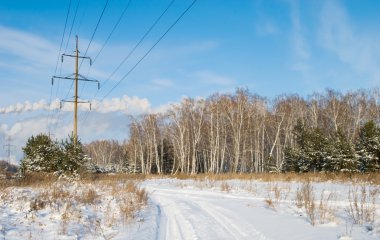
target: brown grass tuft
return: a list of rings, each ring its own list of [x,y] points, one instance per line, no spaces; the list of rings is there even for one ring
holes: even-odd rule
[[[357,224],[372,223],[376,218],[376,200],[380,193],[380,188],[373,188],[367,187],[364,185],[359,186],[361,187],[355,186],[350,188],[348,193],[349,205],[346,209],[346,211],[353,222],[353,223]]]
[[[232,188],[227,182],[223,181],[221,184],[220,189],[221,187],[221,191],[229,193],[230,192]]]

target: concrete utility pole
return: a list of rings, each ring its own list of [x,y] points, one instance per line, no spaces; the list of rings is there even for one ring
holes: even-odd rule
[[[77,123],[78,115],[78,103],[86,103],[90,104],[90,111],[91,109],[91,105],[90,101],[78,101],[78,81],[82,81],[95,82],[98,84],[98,90],[100,87],[100,83],[98,80],[94,80],[88,79],[79,73],[79,59],[86,59],[90,61],[90,66],[92,63],[92,61],[90,57],[82,56],[79,55],[78,44],[78,36],[76,36],[76,46],[75,55],[66,54],[62,54],[61,59],[62,63],[64,57],[74,57],[75,59],[75,73],[67,76],[53,76],[52,79],[52,84],[54,84],[54,78],[61,79],[74,80],[74,100],[61,100],[61,109],[62,107],[62,103],[65,102],[69,102],[74,103],[74,124],[73,131],[74,143],[76,146],[78,137],[77,131],[78,129]]]
[[[11,137],[7,137],[6,142],[7,142],[3,147],[5,148],[7,156],[7,161],[9,165],[11,162],[10,155],[11,157],[11,148],[16,146],[11,144],[12,140]]]

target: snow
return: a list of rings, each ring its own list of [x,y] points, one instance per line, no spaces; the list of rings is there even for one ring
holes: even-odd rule
[[[102,194],[94,205],[80,203],[74,204],[71,218],[65,225],[61,223],[65,207],[63,202],[59,209],[55,204],[36,211],[30,211],[30,201],[43,190],[38,188],[18,187],[7,188],[0,196],[0,239],[136,239],[264,239],[292,239],[296,240],[315,239],[338,239],[342,240],[355,239],[380,239],[380,200],[378,194],[373,205],[369,198],[364,207],[376,207],[374,221],[358,224],[354,224],[348,213],[350,202],[348,195],[350,190],[360,190],[360,185],[353,187],[351,183],[323,182],[311,183],[316,209],[314,226],[304,207],[297,207],[297,193],[305,184],[298,182],[265,182],[254,180],[238,180],[216,181],[211,179],[199,180],[181,180],[170,178],[156,178],[140,182],[139,186],[147,191],[149,197],[148,204],[135,217],[133,221],[124,222],[119,215],[117,195],[112,194],[103,187],[91,184],[84,186],[72,184],[63,186],[71,191],[84,191],[90,187]],[[365,185],[367,193],[380,187]],[[325,211],[318,210],[322,201]]]

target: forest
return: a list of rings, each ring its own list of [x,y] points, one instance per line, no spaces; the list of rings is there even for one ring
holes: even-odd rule
[[[122,170],[134,173],[148,174],[152,173],[165,174],[183,173],[187,174],[206,173],[251,173],[274,172],[365,172],[378,171],[380,154],[379,103],[380,89],[360,90],[343,93],[329,89],[321,93],[315,93],[305,98],[298,95],[283,95],[270,99],[252,93],[246,89],[237,89],[233,94],[215,94],[205,99],[184,99],[178,104],[172,104],[166,112],[147,114],[136,117],[130,117],[129,138],[122,143],[108,140],[95,141],[84,146],[85,150],[93,164],[109,171]]]

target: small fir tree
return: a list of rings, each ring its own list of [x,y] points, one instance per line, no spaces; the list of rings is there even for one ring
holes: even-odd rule
[[[360,172],[374,172],[380,170],[380,130],[373,121],[369,121],[363,125],[360,130],[358,142],[356,146],[356,153],[360,163],[359,168]]]
[[[48,135],[40,134],[35,137],[33,136],[28,139],[26,145],[23,149],[24,157],[20,165],[20,171],[24,173],[28,171],[37,172],[53,172],[58,170],[61,153],[60,148],[57,142],[52,140]]]
[[[70,135],[69,138],[64,140],[61,144],[63,153],[62,157],[61,170],[72,173],[83,168],[88,161],[88,157],[84,154],[84,151],[83,146],[79,138],[75,144],[75,139],[73,135]]]
[[[359,161],[357,157],[356,157],[354,145],[346,137],[340,129],[334,135],[331,141],[331,146],[332,150],[331,155],[331,163],[330,170],[333,171],[347,172],[349,173],[358,172],[359,168]]]

